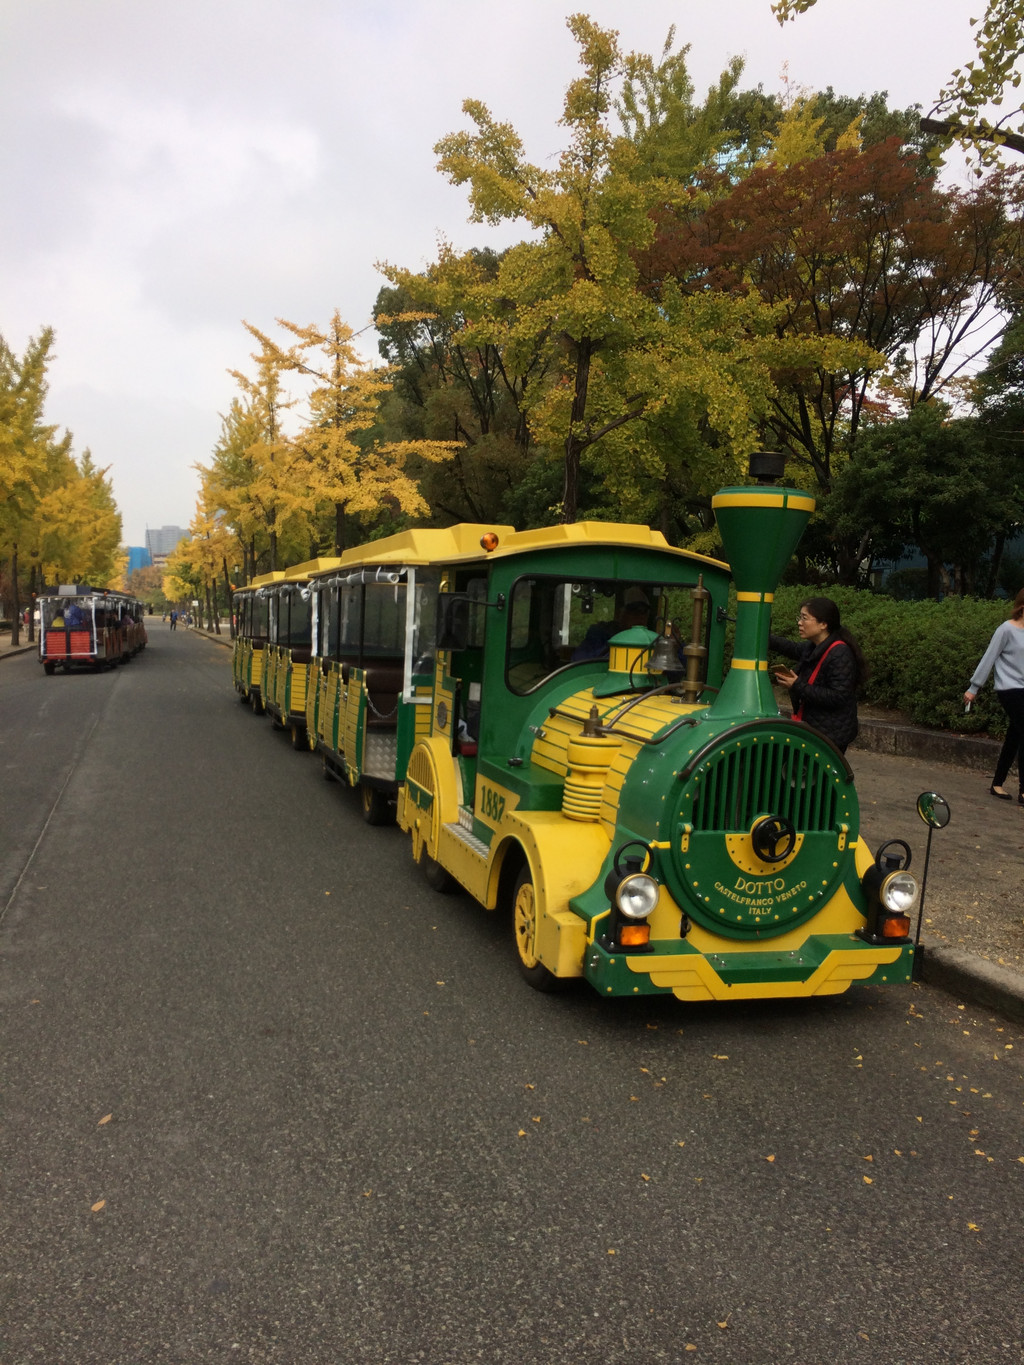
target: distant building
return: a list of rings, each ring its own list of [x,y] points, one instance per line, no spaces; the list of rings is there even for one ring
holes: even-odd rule
[[[156,566],[162,567],[181,541],[189,534],[179,526],[165,526],[158,529],[146,529],[146,547],[151,557],[151,563]]]
[[[126,571],[128,575],[152,565],[152,556],[148,547],[128,547],[128,563]]]

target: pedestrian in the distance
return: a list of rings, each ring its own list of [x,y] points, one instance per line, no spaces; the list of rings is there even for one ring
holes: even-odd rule
[[[854,637],[841,625],[839,607],[826,597],[812,597],[801,604],[798,620],[799,642],[772,633],[769,640],[772,649],[796,661],[796,669],[778,668],[773,670],[776,681],[789,689],[794,718],[803,721],[825,735],[843,753],[858,733],[857,690],[868,674],[863,655]]]
[[[1018,803],[1024,806],[1024,588],[1015,597],[1011,616],[996,629],[964,695],[965,705],[970,705],[994,668],[994,682],[996,694],[1008,717],[1008,729],[996,766],[990,792],[999,799],[1012,800],[1012,794],[1005,791],[1003,785],[1015,760],[1018,768]]]

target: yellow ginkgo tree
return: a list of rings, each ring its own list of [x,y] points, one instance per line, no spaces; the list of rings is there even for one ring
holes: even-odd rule
[[[375,430],[382,398],[392,388],[389,368],[371,366],[360,357],[353,343],[353,332],[336,309],[326,329],[311,324],[304,327],[280,318],[277,322],[296,340],[286,351],[253,329],[280,372],[293,371],[308,380],[307,420],[292,441],[292,465],[309,509],[330,507],[333,520],[333,552],[340,555],[346,544],[346,519],[353,517],[372,520],[385,513],[423,520],[431,511],[408,464],[413,460],[435,463],[452,458],[453,442],[427,439],[386,440]]]

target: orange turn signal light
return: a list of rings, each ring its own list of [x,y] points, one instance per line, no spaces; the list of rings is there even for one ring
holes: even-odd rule
[[[643,946],[648,944],[650,940],[650,926],[646,923],[638,923],[634,924],[624,924],[620,927],[619,936],[620,942],[623,947],[630,946]]]
[[[910,932],[910,920],[908,916],[887,916],[881,923],[881,933],[883,937],[898,938],[908,937]]]
[[[485,533],[480,539],[480,545],[485,551],[490,552],[496,549],[499,543],[499,537],[495,532],[491,531]]]

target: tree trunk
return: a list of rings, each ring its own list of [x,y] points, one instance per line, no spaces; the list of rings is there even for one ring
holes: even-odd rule
[[[344,504],[335,503],[334,556],[338,557],[345,551],[345,511]]]
[[[234,617],[232,587],[227,564],[226,557],[223,557],[222,563],[225,586],[226,598],[228,612],[229,634],[230,638],[235,639],[235,622]]]
[[[580,460],[582,451],[587,443],[576,433],[576,427],[585,419],[590,366],[594,343],[589,338],[585,338],[580,342],[577,358],[574,395],[570,415],[570,425],[565,444],[565,472],[561,521],[565,523],[576,522],[578,509]]]
[[[994,595],[998,581],[998,577],[1005,544],[1005,538],[1004,534],[997,534],[990,562],[989,571],[984,593],[985,599],[991,599]]]
[[[36,638],[35,623],[35,606],[37,599],[37,579],[39,572],[38,566],[34,564],[30,567],[29,590],[28,643],[35,643]]]
[[[21,625],[20,616],[20,605],[18,575],[18,548],[16,543],[12,546],[11,563],[11,593],[12,615],[12,634],[11,643],[13,647],[20,644],[20,629]]]

